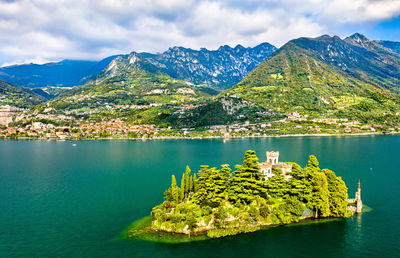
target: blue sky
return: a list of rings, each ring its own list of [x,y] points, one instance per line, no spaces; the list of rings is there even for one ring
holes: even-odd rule
[[[0,65],[35,62],[39,63],[69,59],[99,60],[107,56],[135,51],[161,52],[176,45],[198,49],[202,46],[213,50],[224,44],[233,46],[240,44],[244,46],[254,46],[263,42],[268,42],[278,47],[291,39],[303,36],[312,37],[326,34],[344,37],[358,31],[371,39],[385,39],[400,41],[400,0],[394,0],[230,0],[142,0],[138,1],[120,0],[0,0]]]

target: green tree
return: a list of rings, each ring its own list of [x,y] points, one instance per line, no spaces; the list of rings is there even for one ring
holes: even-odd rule
[[[312,186],[313,186],[312,197],[309,203],[309,207],[313,209],[315,212],[315,217],[317,218],[321,216],[322,217],[326,217],[330,215],[329,202],[329,195],[328,184],[327,179],[324,173],[317,171],[315,171],[313,175]]]
[[[299,165],[295,163],[291,163],[292,165],[292,170],[291,174],[292,178],[289,182],[290,192],[289,194],[292,196],[296,196],[301,202],[306,203],[311,199],[312,193],[312,189],[310,171],[310,167],[307,169],[302,169]]]
[[[196,192],[197,190],[197,176],[195,173],[193,176],[193,192]]]
[[[230,186],[231,176],[232,178],[231,170],[228,164],[224,164],[220,166],[222,167],[221,168],[220,172],[221,176],[221,179],[224,184],[226,190],[228,190]]]
[[[194,192],[193,181],[193,177],[194,176],[190,175],[189,184],[189,192]]]
[[[348,199],[347,188],[344,182],[341,177],[337,177],[334,172],[328,169],[323,169],[322,172],[326,174],[328,184],[329,196],[329,205],[331,216],[335,216],[338,217],[343,216],[346,214],[348,203]]]
[[[165,191],[164,196],[165,194],[165,199],[170,202],[174,202],[178,203],[180,198],[180,190],[178,186],[177,185],[175,175],[172,175],[171,185],[170,188]]]
[[[282,173],[282,172],[281,168],[273,168],[272,171],[273,169],[274,176],[267,181],[266,182],[267,189],[270,196],[280,198],[278,197],[282,197],[285,195],[289,192],[288,185],[288,181],[286,181]]]
[[[194,203],[201,205],[205,204],[207,196],[207,188],[210,183],[209,170],[209,166],[205,165],[201,165],[200,167],[201,167],[198,173],[199,174],[199,178],[195,181],[195,192],[192,198]]]
[[[258,196],[266,198],[266,190],[261,179],[261,175],[258,164],[258,159],[254,151],[248,150],[245,154],[243,164],[236,166],[236,170],[232,178],[229,191],[229,199],[234,203],[244,203],[249,204]]]
[[[310,154],[308,162],[306,166],[306,168],[311,169],[315,169],[320,170],[319,165],[319,163],[316,157],[317,156],[311,155]]]
[[[190,190],[190,177],[191,171],[189,166],[186,166],[185,175],[185,185],[184,192],[186,198],[189,194]]]
[[[182,174],[181,185],[179,195],[179,197],[180,201],[184,200],[185,196],[185,187],[186,189],[185,182],[186,182],[185,177],[186,174],[184,173]]]

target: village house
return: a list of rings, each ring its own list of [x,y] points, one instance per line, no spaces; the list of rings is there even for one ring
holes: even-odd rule
[[[260,171],[265,180],[267,180],[272,177],[275,176],[272,169],[275,168],[280,168],[284,176],[285,180],[289,180],[291,177],[290,173],[292,170],[292,165],[283,162],[279,162],[279,151],[267,151],[266,154],[266,161],[259,164]]]

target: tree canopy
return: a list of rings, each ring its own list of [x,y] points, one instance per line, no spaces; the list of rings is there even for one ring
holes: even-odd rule
[[[313,155],[309,156],[309,160],[304,168],[295,163],[287,162],[293,166],[289,177],[285,177],[279,167],[273,167],[274,176],[265,181],[260,171],[258,159],[254,151],[248,150],[245,154],[242,164],[236,166],[236,170],[232,173],[229,165],[224,164],[219,168],[202,165],[197,173],[193,173],[188,165],[182,175],[180,187],[178,186],[174,174],[172,177],[171,186],[165,193],[166,202],[154,208],[153,228],[176,232],[194,232],[205,228],[219,230],[226,227],[231,228],[239,227],[243,230],[250,230],[248,226],[252,227],[256,225],[288,223],[294,222],[306,217],[338,217],[347,216],[348,197],[347,188],[343,180],[332,171],[328,169],[320,170],[317,158]],[[227,233],[225,228],[224,231],[209,233],[218,235]]]

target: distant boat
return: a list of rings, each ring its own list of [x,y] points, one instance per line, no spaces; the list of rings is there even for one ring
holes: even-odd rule
[[[73,147],[77,146],[75,145],[77,144],[72,144]]]

